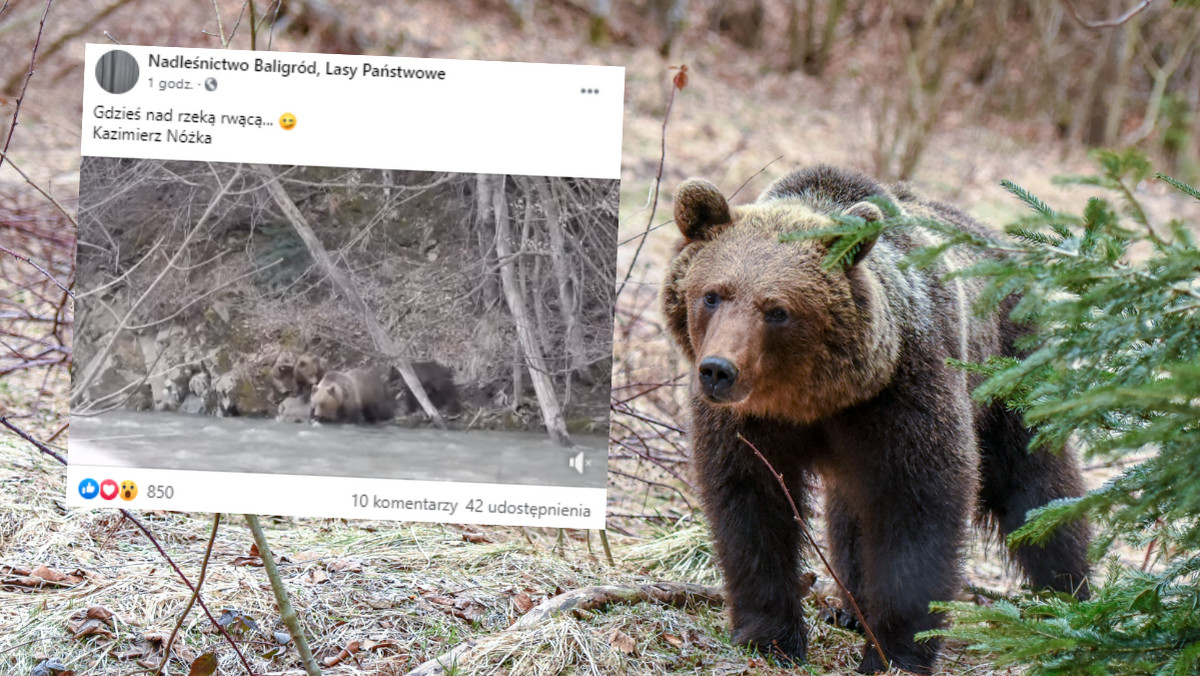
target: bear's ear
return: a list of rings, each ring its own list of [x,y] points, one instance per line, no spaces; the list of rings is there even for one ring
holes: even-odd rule
[[[702,179],[688,179],[677,188],[674,195],[674,219],[685,238],[690,241],[704,238],[709,227],[729,224],[732,220],[728,204],[720,190],[710,182]]]
[[[844,214],[860,218],[867,222],[876,222],[884,219],[883,211],[876,204],[865,201],[861,201],[848,208]],[[866,257],[873,247],[879,235],[861,241],[851,260],[850,266],[857,265]]]

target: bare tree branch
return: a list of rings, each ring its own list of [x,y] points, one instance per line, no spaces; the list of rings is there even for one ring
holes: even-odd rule
[[[1130,9],[1116,18],[1107,20],[1091,21],[1085,20],[1080,17],[1076,9],[1072,0],[1063,0],[1066,6],[1073,19],[1085,28],[1092,29],[1115,27],[1125,23],[1144,10],[1151,4],[1153,0],[1142,0]]]

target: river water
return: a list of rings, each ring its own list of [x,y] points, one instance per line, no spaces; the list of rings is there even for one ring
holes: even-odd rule
[[[173,413],[156,413],[119,411],[95,416],[72,416],[69,445],[69,462],[85,465],[235,472],[563,486],[601,488],[606,486],[607,438],[596,435],[581,435],[573,438],[577,445],[568,449],[556,445],[543,433],[474,430],[468,431],[376,425],[299,424],[252,418],[219,418]],[[567,462],[583,452],[584,473],[580,473]]]

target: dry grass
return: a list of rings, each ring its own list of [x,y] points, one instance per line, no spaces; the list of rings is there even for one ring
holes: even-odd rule
[[[487,642],[521,615],[515,596],[525,593],[535,604],[564,590],[599,584],[629,584],[662,579],[712,579],[714,572],[699,565],[658,568],[643,575],[637,561],[653,561],[653,547],[675,542],[674,551],[702,551],[707,538],[694,528],[652,543],[614,537],[618,567],[607,567],[576,533],[557,554],[552,530],[487,529],[492,543],[474,544],[463,541],[463,529],[452,526],[320,520],[279,520],[267,524],[267,535],[282,562],[281,571],[319,659],[330,657],[355,641],[381,647],[359,651],[356,661],[326,669],[327,674],[400,674],[472,637],[486,642],[451,674],[793,673],[729,645],[724,612],[701,607],[681,610],[650,603],[614,607],[604,612],[561,615],[528,631],[509,633]],[[0,606],[0,665],[5,673],[29,674],[42,655],[55,657],[81,674],[128,674],[139,669],[134,660],[122,661],[117,656],[144,645],[147,633],[169,633],[190,594],[137,530],[110,511],[62,510],[62,482],[58,469],[21,448],[7,445],[2,449],[4,534],[0,562],[28,567],[44,564],[66,573],[82,569],[84,581],[72,588],[31,590],[4,586]],[[234,565],[235,558],[247,555],[252,538],[237,518],[221,525],[202,596],[215,614],[234,608],[255,621],[261,630],[237,635],[257,672],[296,672],[295,651],[264,660],[278,627],[274,601],[261,568]],[[210,519],[205,515],[166,513],[141,516],[183,570],[194,579],[203,556]],[[810,673],[849,673],[857,659],[859,636],[814,623]],[[186,661],[212,649],[220,656],[222,673],[242,673],[236,658],[197,607],[184,624],[175,653]],[[111,639],[95,636],[73,638],[67,624],[75,613],[94,604],[112,610]],[[614,644],[614,629],[633,639],[628,654]],[[361,562],[361,572],[339,571],[351,561]],[[187,673],[178,662],[170,673]]]

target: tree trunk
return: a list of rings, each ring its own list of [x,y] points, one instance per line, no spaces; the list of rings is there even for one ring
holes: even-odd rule
[[[555,198],[551,179],[532,179],[547,216],[547,223],[550,241],[550,256],[555,276],[560,311],[565,329],[565,345],[569,371],[590,384],[591,378],[587,370],[589,365],[584,344],[581,318],[579,314],[574,287],[574,280],[569,268],[565,233],[558,202]]]
[[[477,222],[475,234],[477,239],[478,249],[482,269],[485,277],[482,281],[483,308],[489,310],[496,305],[500,297],[500,292],[492,271],[495,267],[494,242],[494,234],[490,221],[481,216],[489,210],[491,202],[490,186],[477,181],[476,202],[476,212],[481,215]]]
[[[264,180],[267,190],[305,244],[312,258],[329,277],[335,288],[357,313],[365,326],[377,350],[396,366],[409,389],[414,395],[422,407],[440,429],[445,429],[446,425],[439,411],[434,407],[408,359],[402,357],[400,351],[384,328],[362,298],[350,276],[336,266],[300,211],[277,180],[273,171],[266,165],[255,165],[255,170]]]
[[[800,0],[792,0],[790,5],[786,30],[788,45],[788,55],[786,65],[786,72],[793,72],[802,66],[804,47],[802,41],[799,22],[800,8]]]
[[[1135,45],[1140,29],[1139,17],[1133,17],[1122,29],[1118,47],[1117,68],[1114,91],[1110,98],[1103,130],[1103,144],[1107,146],[1115,144],[1119,136],[1130,85],[1133,60],[1137,50]]]
[[[517,267],[511,243],[512,238],[503,175],[491,176],[480,174],[477,181],[482,185],[491,182],[492,212],[494,218],[496,238],[496,251],[500,261],[501,285],[518,333],[518,337],[541,410],[544,423],[551,438],[561,445],[568,446],[572,445],[566,430],[565,423],[534,328],[525,299],[520,292],[520,282],[517,278]]]
[[[846,4],[845,0],[830,0],[827,6],[827,11],[822,32],[821,43],[815,57],[815,62],[810,66],[809,73],[818,77],[822,76],[827,65],[834,40],[837,23],[845,9]]]

